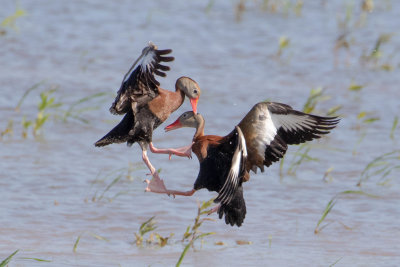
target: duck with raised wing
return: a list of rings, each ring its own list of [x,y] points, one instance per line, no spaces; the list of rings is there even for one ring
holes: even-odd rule
[[[226,224],[241,226],[246,214],[246,207],[243,192],[242,183],[248,181],[250,177],[250,170],[256,173],[258,167],[263,172],[265,166],[269,166],[283,157],[289,144],[298,144],[318,138],[326,134],[336,126],[339,121],[338,117],[324,117],[308,114],[294,110],[289,106],[284,104],[271,102],[262,102],[255,105],[233,130],[233,131],[224,137],[212,135],[204,135],[205,122],[203,117],[190,111],[184,113],[173,123],[165,128],[166,131],[174,130],[183,127],[191,127],[196,128],[192,148],[200,163],[200,170],[192,190],[184,192],[183,191],[167,190],[163,193],[175,195],[191,196],[198,190],[203,188],[218,192],[218,197],[213,201],[220,204],[211,211],[218,211],[220,220],[224,215]]]
[[[146,191],[157,192],[165,190],[165,185],[148,158],[147,153],[148,147],[154,153],[163,153],[191,158],[191,145],[176,149],[158,149],[153,146],[152,141],[153,131],[170,116],[170,114],[180,107],[184,101],[185,96],[189,97],[193,112],[197,113],[197,103],[201,93],[200,87],[195,81],[188,77],[181,77],[176,81],[175,88],[175,92],[169,91],[161,88],[160,83],[156,80],[155,75],[166,77],[165,71],[168,71],[170,68],[159,63],[173,61],[175,58],[166,55],[173,51],[169,49],[163,50],[158,50],[157,46],[150,42],[148,46],[143,49],[141,56],[137,59],[128,72],[124,77],[116,98],[110,109],[111,114],[125,114],[121,122],[102,138],[95,143],[95,147],[104,146],[114,143],[126,143],[130,146],[137,141],[142,150],[142,158],[144,162],[149,169],[153,177],[150,181],[146,179],[147,185]]]

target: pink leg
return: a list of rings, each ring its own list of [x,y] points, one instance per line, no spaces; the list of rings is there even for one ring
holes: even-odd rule
[[[169,154],[169,159],[171,159],[172,155],[176,155],[178,156],[191,158],[191,148],[193,143],[187,146],[182,147],[174,149],[173,148],[161,149],[155,148],[151,142],[149,145],[151,152],[156,153],[165,154]]]
[[[167,190],[167,194],[170,194],[174,196],[175,197],[177,195],[188,196],[192,196],[196,191],[197,190],[193,189],[189,191],[181,191],[171,190]]]
[[[150,162],[147,156],[147,151],[143,149],[142,154],[142,158],[144,162],[149,169],[153,178],[150,180],[146,179],[145,181],[147,184],[147,186],[145,190],[147,192],[162,193],[166,193],[167,190],[163,181],[159,176],[155,169]]]

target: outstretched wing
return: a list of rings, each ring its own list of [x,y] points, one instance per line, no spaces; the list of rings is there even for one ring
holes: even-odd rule
[[[168,71],[170,68],[159,63],[173,61],[173,57],[164,56],[172,52],[172,49],[158,50],[154,44],[150,42],[148,46],[144,48],[141,55],[134,63],[126,75],[125,75],[120,88],[118,91],[116,99],[110,108],[110,112],[114,114],[122,114],[127,113],[131,108],[135,114],[136,113],[136,109],[144,105],[157,96],[160,83],[156,80],[155,75],[166,77],[165,71]]]
[[[328,133],[336,126],[340,119],[336,117],[324,117],[308,114],[294,110],[289,106],[284,104],[271,102],[262,102],[255,105],[238,125],[242,130],[246,140],[248,154],[248,159],[246,165],[246,171],[250,170],[257,171],[257,167],[264,171],[264,166],[269,166],[283,157],[287,149],[287,145],[303,143],[318,138]]]
[[[230,138],[226,140],[227,143],[235,145],[234,152],[232,158],[228,175],[225,177],[225,181],[221,189],[219,190],[217,198],[215,200],[216,203],[226,204],[230,203],[232,199],[235,195],[238,188],[241,183],[241,179],[244,173],[245,168],[245,164],[247,156],[246,142],[244,138],[243,134],[240,128],[236,125],[234,132],[230,134]]]

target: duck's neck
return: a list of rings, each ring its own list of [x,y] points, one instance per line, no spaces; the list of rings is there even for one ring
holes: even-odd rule
[[[195,114],[196,122],[197,122],[195,135],[194,135],[193,139],[194,141],[198,138],[204,136],[204,132],[205,122],[203,117],[199,114],[197,114],[196,116]]]
[[[179,86],[175,86],[175,94],[176,94],[179,99],[180,97],[181,105],[184,101],[185,95],[183,91],[182,90],[177,87]]]

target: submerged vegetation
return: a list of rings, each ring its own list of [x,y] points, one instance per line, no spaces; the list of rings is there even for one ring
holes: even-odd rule
[[[110,202],[114,200],[118,197],[132,192],[131,185],[134,181],[140,179],[135,179],[134,172],[138,170],[143,169],[142,163],[129,163],[129,166],[126,168],[122,168],[114,170],[104,173],[100,172],[91,184],[91,188],[95,188],[95,193],[89,198],[94,202],[98,202],[104,200]],[[89,200],[87,196],[86,201]]]
[[[17,32],[19,32],[19,29],[17,25],[17,21],[22,17],[26,16],[27,14],[26,10],[25,10],[22,8],[20,6],[18,1],[16,1],[16,8],[14,13],[12,14],[11,14],[2,20],[0,24],[0,35],[2,35],[6,34],[5,28],[9,28]]]
[[[340,197],[343,197],[347,195],[360,195],[369,197],[374,198],[378,198],[378,196],[373,195],[360,190],[347,190],[337,194],[329,201],[324,210],[321,217],[318,221],[314,231],[315,235],[316,234],[320,233],[323,229],[335,221],[331,221],[323,225],[321,225],[325,220],[327,216],[331,211],[337,202]],[[343,226],[347,229],[351,230],[351,228],[347,226],[342,223]]]
[[[198,207],[197,216],[195,217],[193,226],[188,226],[185,233],[184,234],[182,240],[182,242],[188,241],[188,242],[185,246],[176,265],[178,267],[181,263],[186,254],[190,247],[194,247],[194,244],[196,240],[201,239],[206,236],[208,236],[216,233],[211,232],[205,233],[201,233],[200,234],[199,229],[203,222],[207,220],[213,220],[209,218],[202,218],[202,215],[207,214],[211,211],[207,210],[212,204],[214,200],[215,199],[211,199],[208,201],[204,202],[200,205],[199,203]]]
[[[62,102],[62,96],[60,87],[57,85],[51,85],[47,86],[45,81],[41,81],[28,88],[23,94],[19,100],[14,110],[14,114],[8,120],[6,127],[0,133],[0,138],[4,138],[6,136],[13,137],[16,131],[14,129],[18,124],[21,125],[21,136],[25,139],[29,137],[29,130],[32,130],[32,135],[35,137],[44,133],[44,128],[51,118],[56,122],[60,122],[65,123],[71,121],[77,121],[88,124],[90,120],[85,117],[89,112],[100,108],[102,103],[104,102],[108,94],[103,92],[93,94],[79,99],[69,103]],[[26,100],[31,97],[37,99],[37,104],[36,111],[32,112],[31,113],[32,107],[25,105]],[[40,89],[42,90],[37,94],[32,96],[33,92]]]

